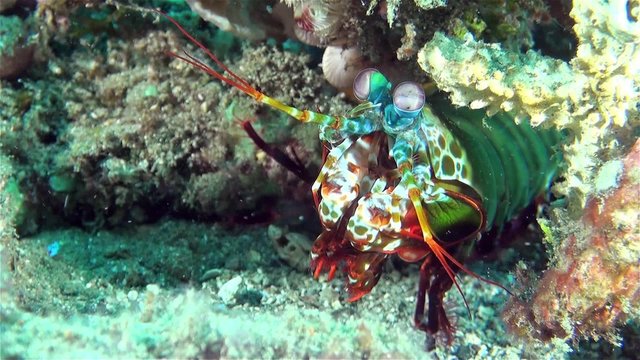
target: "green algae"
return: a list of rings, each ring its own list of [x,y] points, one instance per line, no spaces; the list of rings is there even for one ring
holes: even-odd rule
[[[23,22],[18,16],[0,16],[0,57],[13,55],[15,47],[19,45],[24,41]]]

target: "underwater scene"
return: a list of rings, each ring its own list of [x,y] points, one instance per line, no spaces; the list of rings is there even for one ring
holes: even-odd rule
[[[0,359],[147,359],[638,359],[640,347],[640,0],[0,0]]]

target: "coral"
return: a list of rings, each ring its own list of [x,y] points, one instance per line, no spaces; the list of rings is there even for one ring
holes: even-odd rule
[[[565,149],[568,166],[566,183],[560,191],[570,196],[572,209],[580,211],[590,193],[594,167],[598,165],[595,153],[598,149],[609,149],[612,153],[601,158],[615,156],[617,150],[609,145],[614,141],[629,145],[631,141],[630,133],[617,137],[618,131],[611,130],[625,127],[631,129],[640,125],[639,111],[640,105],[638,85],[640,81],[640,23],[634,20],[639,7],[638,2],[614,1],[575,2],[571,12],[576,24],[574,28],[579,42],[576,57],[569,63],[543,56],[531,51],[523,55],[506,50],[497,45],[473,41],[469,36],[463,41],[438,34],[419,53],[419,64],[435,81],[440,89],[450,92],[454,104],[486,109],[491,113],[500,109],[515,112],[520,119],[530,117],[533,125],[545,124],[571,130],[574,139]]]
[[[629,320],[640,321],[640,235],[638,228],[640,217],[640,139],[623,160],[622,174],[614,189],[609,189],[590,199],[579,222],[557,231],[554,235],[565,238],[562,242],[553,244],[553,267],[541,278],[533,295],[528,301],[511,300],[505,310],[505,318],[512,331],[523,336],[547,340],[552,337],[567,338],[589,337],[595,339],[604,338],[612,342],[617,342],[615,327]]]
[[[554,192],[566,198],[567,210],[553,209],[549,220],[542,219],[552,260],[540,283],[536,285],[528,284],[534,296],[529,300],[513,301],[505,315],[512,330],[519,335],[541,339],[592,337],[615,341],[615,329],[629,319],[638,319],[639,291],[638,287],[640,251],[637,172],[639,162],[637,136],[640,125],[640,26],[640,2],[636,1],[574,1],[571,13],[578,45],[575,57],[568,62],[542,55],[530,50],[523,54],[501,44],[489,44],[476,40],[468,33],[461,39],[439,33],[423,47],[418,56],[421,67],[435,82],[439,88],[450,93],[452,101],[457,105],[485,109],[489,113],[504,110],[513,112],[520,121],[530,121],[533,125],[554,127],[566,133],[568,138],[563,147],[566,166],[558,183],[554,185]]]
[[[531,118],[532,125],[536,126],[550,118],[559,124],[567,124],[571,118],[570,110],[574,105],[572,97],[577,101],[579,96],[575,91],[570,91],[575,87],[584,87],[588,81],[585,75],[576,76],[568,64],[560,60],[549,58],[531,50],[525,54],[515,53],[504,49],[498,44],[487,44],[474,41],[470,35],[465,40],[449,37],[441,33],[436,33],[434,37],[420,52],[418,60],[423,69],[431,76],[441,90],[451,93],[451,99],[454,104],[476,109],[487,108],[487,113],[492,114],[502,110],[515,112],[516,120]]]

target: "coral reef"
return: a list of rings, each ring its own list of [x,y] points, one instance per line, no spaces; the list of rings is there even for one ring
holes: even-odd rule
[[[564,238],[560,243],[552,242],[553,268],[549,269],[539,281],[536,290],[531,299],[527,301],[511,300],[505,310],[505,319],[511,330],[521,336],[547,340],[553,337],[576,339],[580,337],[601,338],[617,343],[617,327],[629,319],[640,321],[640,233],[638,229],[640,216],[640,139],[624,159],[619,179],[612,173],[616,185],[589,200],[581,220],[554,231],[552,236]]]
[[[635,141],[640,127],[640,24],[638,20],[640,3],[636,1],[575,1],[571,12],[579,48],[569,63],[530,51],[523,54],[498,44],[488,44],[475,40],[470,33],[462,39],[438,33],[419,53],[419,63],[442,90],[450,92],[452,101],[458,105],[486,109],[489,114],[503,109],[515,113],[521,121],[530,121],[534,125],[555,127],[567,132],[568,139],[564,147],[566,167],[554,189],[557,194],[565,196],[568,206],[566,212],[553,208],[551,220],[542,223],[547,230],[551,257],[551,266],[534,290],[529,302],[513,301],[506,313],[507,320],[516,334],[548,340],[553,337],[576,339],[582,337],[605,338],[614,342],[616,329],[630,318],[638,322],[638,262],[640,258],[638,233],[639,215],[637,175],[638,161],[637,146],[626,156],[623,180],[615,186],[615,171]],[[616,187],[612,194],[600,193],[609,187]]]
[[[512,333],[552,342],[526,345],[507,337],[497,314],[507,296],[464,275],[460,281],[478,321],[468,321],[460,297],[446,295],[447,310],[458,315],[455,344],[434,350],[440,358],[534,357],[542,352],[559,357],[569,350],[565,339],[587,337],[619,342],[616,329],[627,320],[638,322],[639,274],[638,204],[640,41],[639,1],[575,1],[570,14],[552,18],[553,6],[567,1],[509,0],[235,1],[188,0],[203,18],[230,32],[208,27],[181,1],[152,1],[42,0],[36,9],[19,10],[21,18],[0,17],[14,24],[9,32],[0,31],[0,45],[11,37],[13,49],[25,48],[28,32],[18,30],[31,20],[39,31],[34,63],[0,56],[0,73],[16,62],[24,68],[0,79],[0,284],[2,333],[1,357],[54,355],[50,351],[82,357],[111,354],[165,357],[266,356],[295,357],[417,357],[424,349],[421,336],[406,322],[415,293],[415,267],[387,267],[383,274],[394,279],[358,304],[343,304],[337,285],[315,282],[303,271],[308,265],[308,237],[317,233],[307,187],[252,144],[236,120],[250,120],[263,138],[314,169],[319,165],[322,152],[315,126],[305,126],[271,111],[179,61],[167,57],[165,51],[183,49],[202,58],[196,50],[147,9],[161,6],[218,55],[230,68],[266,94],[294,106],[338,115],[353,107],[324,80],[348,93],[358,67],[376,66],[396,80],[434,81],[455,103],[494,112],[506,110],[539,126],[555,127],[568,134],[564,152],[567,164],[554,191],[568,201],[568,209],[549,208],[550,220],[541,219],[550,259],[549,269],[539,281],[520,276],[521,298],[511,300],[504,316]],[[550,45],[537,41],[536,27],[555,22],[574,28],[577,48],[552,59]],[[294,42],[279,43],[287,37],[325,49],[322,72],[313,54],[319,49]],[[217,222],[232,228],[175,222],[164,216]],[[68,224],[82,226],[92,233],[73,230],[26,235]],[[507,285],[514,264],[506,262],[497,280]],[[234,226],[263,222],[273,226],[242,227],[236,234]],[[531,274],[545,265],[538,258],[535,267],[519,271]],[[14,6],[14,1],[0,0],[0,9]],[[56,244],[60,253],[47,253],[48,246]],[[251,322],[260,326],[244,332]],[[229,32],[254,42],[238,40]]]
[[[637,85],[640,81],[640,23],[634,20],[640,6],[637,2],[616,1],[610,2],[596,1],[592,2],[576,2],[571,12],[576,24],[574,28],[579,42],[577,55],[570,63],[528,52],[524,55],[506,50],[497,45],[475,42],[470,36],[463,41],[437,34],[419,53],[419,62],[425,71],[432,76],[439,88],[452,94],[454,104],[486,109],[489,113],[501,109],[514,112],[521,117],[530,117],[533,126],[546,122],[560,128],[572,130],[573,142],[565,148],[568,166],[566,184],[561,191],[569,196],[572,208],[579,212],[591,190],[594,166],[598,166],[596,152],[601,149],[608,149],[613,153],[599,156],[604,159],[616,155],[632,142],[632,136],[621,134],[613,129],[625,127],[631,129],[640,126],[639,110],[640,94]],[[609,145],[616,140],[623,146],[613,147]]]

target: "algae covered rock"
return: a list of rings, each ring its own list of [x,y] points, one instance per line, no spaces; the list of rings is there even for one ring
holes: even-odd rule
[[[166,55],[166,50],[175,50],[184,46],[173,32],[158,30],[151,17],[138,23],[133,31],[124,19],[117,30],[104,24],[120,17],[123,11],[104,6],[90,19],[79,19],[80,23],[89,21],[91,26],[82,31],[59,32],[49,40],[61,49],[59,56],[50,58],[46,69],[40,68],[39,79],[21,79],[20,85],[4,82],[0,88],[0,147],[16,166],[16,185],[25,193],[24,204],[31,215],[28,222],[46,227],[63,221],[93,229],[124,224],[152,221],[169,214],[195,217],[202,220],[246,221],[272,215],[265,199],[273,199],[287,187],[297,198],[306,200],[307,192],[301,190],[304,185],[258,150],[243,130],[240,121],[255,118],[254,126],[268,142],[292,150],[307,163],[318,163],[321,152],[313,128],[303,129],[284,117],[266,111],[254,116],[257,107],[252,101],[224,88],[218,83]],[[248,79],[273,95],[300,107],[325,109],[332,93],[322,83],[319,70],[308,69],[309,56],[260,47],[240,52],[237,41],[229,45],[228,36],[215,36],[220,32],[212,28],[202,33],[214,42],[220,39],[225,49],[233,49],[229,63],[240,68]],[[90,49],[73,47],[77,39],[91,44]],[[70,10],[66,16],[81,16],[86,9]],[[122,36],[110,37],[108,28]],[[17,225],[21,229],[38,229],[32,226]]]
[[[623,160],[620,180],[606,193],[589,199],[581,220],[556,233],[562,241],[548,239],[553,250],[553,265],[541,278],[533,295],[528,301],[510,300],[505,310],[505,318],[512,332],[521,336],[547,340],[554,338],[592,338],[597,340],[603,338],[613,343],[619,342],[618,327],[628,321],[640,322],[640,233],[637,228],[640,221],[640,170],[640,139]]]
[[[29,68],[33,60],[35,45],[29,43],[26,26],[18,16],[4,16],[0,15],[0,79],[14,79],[20,75],[24,71]]]

